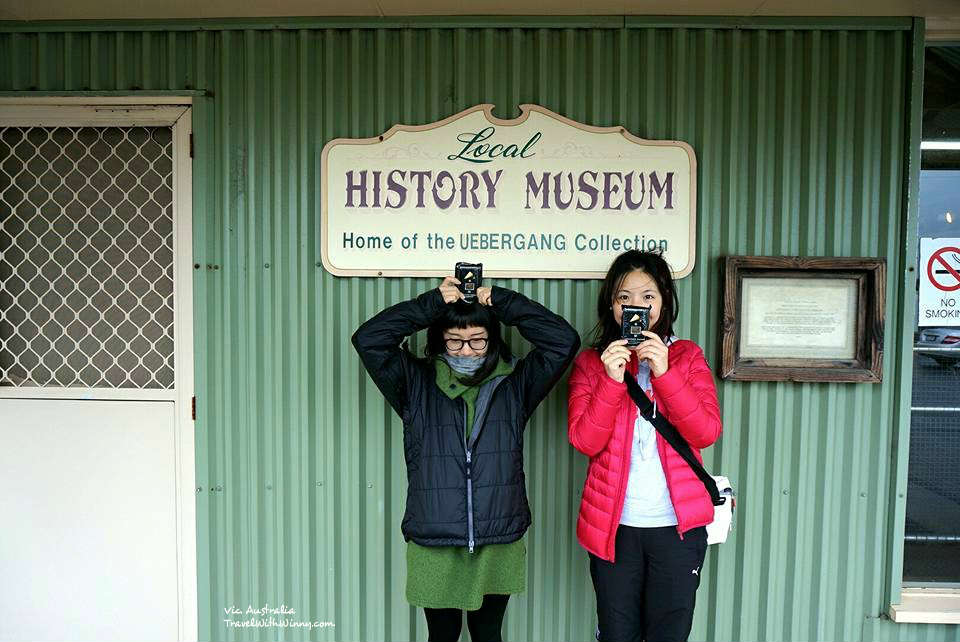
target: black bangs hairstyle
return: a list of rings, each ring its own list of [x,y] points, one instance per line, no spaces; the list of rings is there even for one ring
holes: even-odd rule
[[[593,331],[593,348],[601,353],[612,341],[622,338],[622,330],[620,325],[616,323],[612,308],[614,296],[619,290],[626,276],[633,271],[640,270],[652,276],[662,297],[662,306],[658,321],[651,330],[660,336],[665,343],[673,333],[673,325],[678,316],[679,304],[675,286],[669,266],[661,253],[630,250],[619,255],[610,266],[599,292],[597,305],[598,322]]]
[[[443,332],[451,328],[484,327],[488,334],[488,344],[485,359],[480,369],[470,377],[457,377],[465,385],[476,385],[482,381],[495,369],[501,358],[509,362],[512,357],[511,351],[503,340],[501,332],[501,324],[492,309],[477,302],[469,303],[460,302],[446,305],[444,315],[427,328],[427,341],[424,351],[425,356],[431,360],[442,357],[446,352]]]

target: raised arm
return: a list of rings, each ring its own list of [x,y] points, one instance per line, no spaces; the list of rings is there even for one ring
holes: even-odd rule
[[[529,416],[562,376],[579,349],[580,339],[575,329],[564,319],[538,303],[521,294],[505,288],[493,287],[491,291],[490,304],[500,320],[506,325],[516,327],[522,336],[535,346],[517,365],[524,394],[525,411]]]
[[[400,346],[405,338],[427,327],[442,314],[445,305],[444,298],[439,289],[433,289],[411,300],[399,303],[382,311],[361,325],[353,335],[352,342],[370,376],[396,412],[403,418],[406,408],[409,377],[413,375],[413,367],[410,354]]]

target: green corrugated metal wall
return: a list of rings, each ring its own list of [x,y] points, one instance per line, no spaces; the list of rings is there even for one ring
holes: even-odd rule
[[[196,154],[194,167],[195,289],[200,640],[309,639],[303,631],[225,629],[223,607],[285,603],[303,617],[337,624],[312,634],[318,640],[425,640],[423,617],[404,602],[404,545],[398,532],[405,492],[401,426],[361,369],[347,338],[373,312],[435,285],[420,279],[335,279],[319,263],[319,153],[329,138],[374,136],[396,123],[427,123],[481,102],[495,102],[498,116],[514,117],[519,103],[538,103],[584,124],[625,126],[640,137],[687,140],[699,156],[697,270],[680,284],[680,333],[703,345],[712,364],[719,361],[720,257],[729,254],[885,256],[889,263],[884,384],[722,383],[725,437],[705,455],[709,467],[732,476],[741,495],[733,540],[709,553],[692,639],[761,640],[960,639],[959,627],[895,625],[881,617],[899,583],[906,449],[903,440],[911,366],[902,367],[904,310],[910,202],[908,139],[916,127],[917,51],[922,49],[922,23],[899,18],[872,22],[592,19],[370,21],[37,25],[0,26],[0,91],[208,90],[209,96],[195,99]],[[511,601],[505,631],[508,640],[591,640],[595,615],[587,563],[572,534],[586,462],[565,441],[565,385],[540,408],[528,430],[527,470],[535,523],[528,535],[528,593]],[[544,303],[588,331],[597,282],[501,281]]]

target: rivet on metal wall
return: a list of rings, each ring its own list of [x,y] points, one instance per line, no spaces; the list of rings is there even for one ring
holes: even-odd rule
[[[372,488],[373,487],[373,483],[372,482],[368,482],[367,486],[368,488]]]
[[[267,484],[266,487],[267,490],[272,490],[273,487],[272,484]]]
[[[788,495],[789,493],[788,489],[783,489],[782,492],[783,495]]]
[[[198,493],[202,492],[202,487],[198,486],[196,489],[197,494]]]
[[[270,267],[270,263],[265,263],[264,266],[265,268],[269,269]]]

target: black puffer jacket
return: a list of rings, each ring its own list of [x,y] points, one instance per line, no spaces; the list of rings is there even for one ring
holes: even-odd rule
[[[529,417],[576,356],[580,342],[577,332],[562,318],[519,293],[494,286],[491,299],[493,311],[503,324],[515,326],[536,348],[515,363],[512,373],[483,384],[476,401],[474,424],[469,443],[465,441],[466,406],[462,399],[450,399],[437,387],[434,366],[428,360],[418,359],[401,347],[402,340],[439,319],[446,305],[437,289],[411,300],[392,306],[365,322],[353,335],[353,343],[372,379],[403,420],[405,455],[409,485],[406,510],[401,527],[405,539],[427,546],[473,546],[516,541],[530,525],[522,456],[524,429]]]

